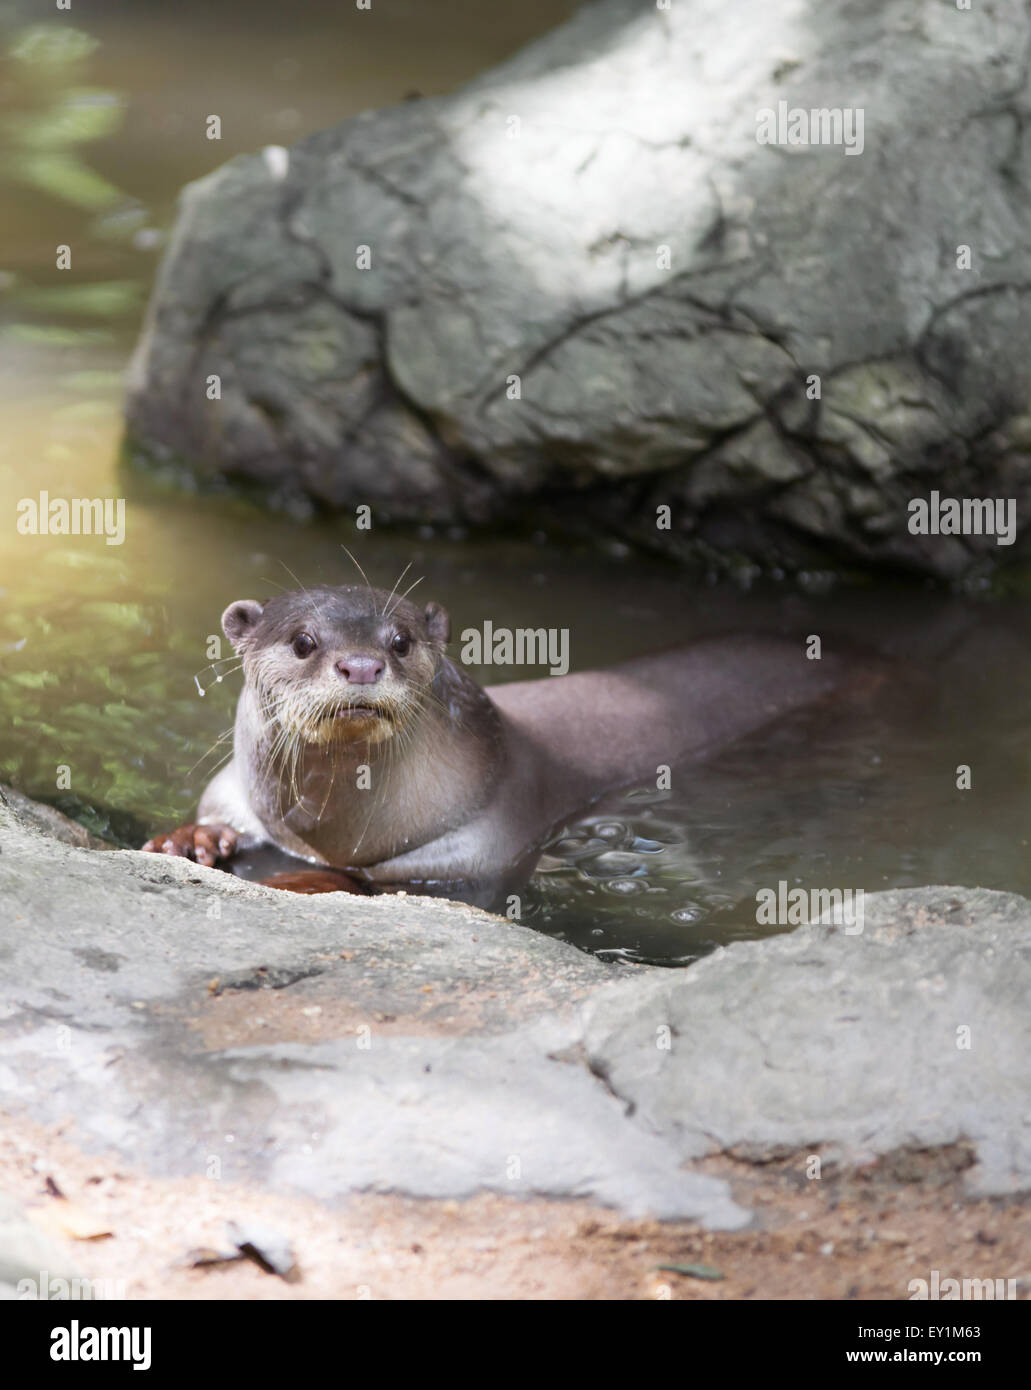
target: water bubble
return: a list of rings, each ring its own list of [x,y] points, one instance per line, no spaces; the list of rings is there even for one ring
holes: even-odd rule
[[[628,852],[611,850],[597,855],[591,863],[591,869],[594,876],[605,875],[618,875],[623,876],[636,872],[643,873],[645,868],[634,854]]]
[[[624,896],[628,896],[642,891],[644,886],[638,879],[621,878],[609,880],[605,885],[608,891]]]
[[[666,847],[657,841],[635,836],[631,842],[630,848],[639,853],[657,853],[662,851]]]

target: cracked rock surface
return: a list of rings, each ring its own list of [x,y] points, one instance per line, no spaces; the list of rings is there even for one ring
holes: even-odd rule
[[[606,965],[554,940],[472,908],[421,898],[293,897],[175,859],[121,851],[99,853],[58,842],[0,803],[0,1092],[6,1125],[23,1115],[53,1125],[86,1151],[115,1150],[157,1175],[207,1174],[335,1201],[357,1190],[455,1198],[486,1190],[510,1195],[585,1196],[621,1210],[735,1229],[749,1219],[722,1180],[691,1170],[691,1159],[722,1149],[753,1159],[816,1146],[841,1162],[902,1149],[969,1141],[978,1159],[967,1178],[979,1194],[1031,1189],[1031,1032],[1026,1005],[1031,979],[1031,903],[1010,895],[966,889],[914,889],[869,897],[863,935],[814,924],[785,937],[732,945],[684,972]]]
[[[1016,498],[1018,518],[1030,500],[1031,402],[1025,365],[1031,353],[1031,248],[1025,214],[1031,181],[1030,15],[1020,0],[963,10],[911,0],[743,0],[731,10],[714,0],[662,10],[635,0],[604,0],[455,94],[364,114],[294,145],[287,159],[239,158],[187,189],[132,367],[129,431],[139,449],[203,475],[246,478],[278,497],[374,507],[382,518],[478,521],[508,517],[515,500],[578,493],[577,512],[592,525],[677,554],[724,549],[790,565],[823,554],[956,577],[1008,554],[991,536],[911,536],[906,503],[928,495]],[[756,142],[757,111],[787,107],[863,109],[863,153],[848,156],[841,145],[775,146]],[[672,507],[672,530],[656,531],[656,506]],[[221,400],[207,399],[211,375],[221,378]],[[820,377],[820,399],[808,399],[807,378]],[[961,246],[971,248],[970,269],[956,268]]]

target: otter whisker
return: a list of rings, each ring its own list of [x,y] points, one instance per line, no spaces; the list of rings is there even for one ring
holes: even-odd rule
[[[421,576],[414,581],[412,585],[399,596],[389,612],[384,612],[384,618],[388,618],[407,597],[418,584],[422,582],[424,576]]]
[[[211,772],[212,776],[224,767],[233,758],[233,750],[231,747],[216,764],[212,765]]]
[[[359,562],[352,552],[341,542],[341,547],[357,568],[371,594],[375,592],[364,570]]]
[[[391,785],[394,763],[398,754],[397,739],[404,739],[405,731],[404,718],[405,708],[403,704],[396,712],[398,716],[395,720],[395,738],[386,747],[384,760],[385,764],[374,792],[373,802],[361,832],[351,851],[352,856],[356,856],[374,819],[384,802]],[[369,758],[370,749],[366,744],[366,757]]]
[[[299,579],[291,568],[284,562],[281,558],[279,562],[293,579],[298,586],[310,599],[317,615],[321,622],[322,616],[321,611],[308,590]]]
[[[329,784],[324,798],[316,819],[320,821],[324,814],[335,785],[337,768],[337,762],[336,751],[334,747],[331,753],[329,764]]]
[[[420,703],[418,707],[420,710],[427,707],[432,706],[436,707],[445,717],[450,717],[451,712],[446,704],[429,688],[418,692]],[[462,722],[458,721],[460,728]]]
[[[400,573],[391,590],[384,602],[381,616],[385,618],[389,616],[387,611],[390,601],[394,596],[397,591],[398,587],[411,567],[414,561],[410,561]]]
[[[234,726],[230,726],[227,730],[223,731],[208,748],[188,770],[186,775],[191,776],[194,772],[221,744],[225,743],[227,739],[231,739],[234,733]],[[228,757],[232,756],[232,748],[229,753],[220,760],[219,767]]]
[[[378,801],[374,795],[373,805],[370,810],[369,815],[357,840],[353,846],[351,853],[356,856],[375,815],[378,808]]]

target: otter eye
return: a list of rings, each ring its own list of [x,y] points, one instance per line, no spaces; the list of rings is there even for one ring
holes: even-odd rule
[[[403,656],[410,650],[411,644],[410,638],[405,633],[397,633],[393,638],[390,645],[392,650],[398,655]]]
[[[293,640],[292,648],[297,657],[304,658],[310,655],[316,648],[317,644],[314,638],[307,633],[301,633]]]

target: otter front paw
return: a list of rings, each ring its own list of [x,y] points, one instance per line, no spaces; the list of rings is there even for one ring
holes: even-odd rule
[[[235,830],[224,824],[188,824],[166,834],[157,835],[146,842],[141,848],[146,851],[184,857],[206,866],[214,866],[217,861],[230,858],[236,850],[238,838]]]

